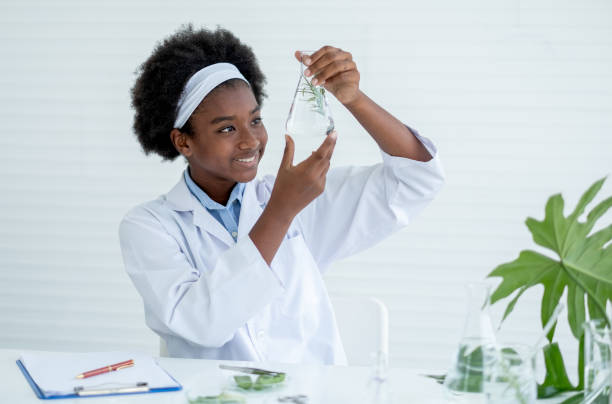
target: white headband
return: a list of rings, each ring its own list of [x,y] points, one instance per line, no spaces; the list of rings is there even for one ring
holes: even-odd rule
[[[248,82],[240,72],[233,64],[227,63],[217,63],[208,66],[198,71],[189,79],[184,88],[177,106],[177,116],[174,124],[174,128],[180,128],[184,125],[203,99],[215,88],[220,84],[228,80],[236,78]]]

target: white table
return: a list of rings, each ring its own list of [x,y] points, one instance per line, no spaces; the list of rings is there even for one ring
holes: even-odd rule
[[[309,404],[365,403],[368,379],[371,375],[371,369],[364,367],[318,366],[276,364],[265,365],[239,362],[171,358],[159,358],[159,364],[184,386],[183,391],[132,395],[54,400],[51,402],[62,403],[96,404],[103,403],[150,403],[187,404],[187,392],[197,388],[202,377],[213,381],[218,380],[221,384],[229,382],[231,372],[219,370],[218,364],[222,363],[260,367],[287,372],[287,381],[281,389],[262,393],[258,392],[246,394],[247,403],[252,404],[264,403],[269,404],[278,403],[277,397],[303,393],[309,396]],[[391,389],[394,404],[406,404],[410,403],[427,404],[447,403],[442,387],[433,380],[422,376],[420,371],[404,368],[396,368],[389,371],[389,385]],[[17,360],[23,351],[17,350],[0,349],[0,402],[14,404],[47,402],[37,398],[16,364]],[[559,400],[547,401],[547,403],[559,402]]]
[[[64,399],[52,402],[63,403],[96,404],[101,403],[187,403],[186,392],[198,384],[198,378],[205,377],[209,380],[220,379],[222,383],[229,380],[231,372],[219,370],[218,363],[227,363],[262,367],[287,372],[287,380],[283,388],[263,393],[256,392],[247,394],[247,403],[278,403],[277,398],[281,396],[302,393],[307,394],[310,398],[309,404],[344,403],[357,403],[364,402],[367,382],[372,370],[366,367],[314,366],[278,364],[268,365],[221,361],[169,358],[159,358],[159,364],[184,386],[183,391],[93,398]],[[419,403],[423,404],[444,403],[442,388],[434,381],[419,375],[416,371],[408,369],[392,369],[389,376],[389,383],[392,388],[395,403]],[[37,398],[16,364],[17,360],[23,351],[0,349],[0,402],[17,404],[46,402]]]

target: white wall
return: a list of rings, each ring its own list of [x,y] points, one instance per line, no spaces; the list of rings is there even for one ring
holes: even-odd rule
[[[212,28],[218,24],[228,28],[253,47],[269,80],[263,116],[271,139],[260,173],[276,172],[283,144],[282,127],[297,80],[297,64],[292,56],[294,49],[315,49],[326,43],[352,51],[362,75],[362,89],[391,112],[436,142],[447,171],[447,185],[437,199],[413,225],[373,249],[336,264],[327,279],[330,292],[377,295],[390,306],[392,365],[445,368],[461,333],[464,311],[464,283],[482,278],[497,265],[515,258],[520,250],[532,245],[523,221],[528,215],[541,218],[546,197],[562,190],[570,207],[588,185],[612,171],[612,3],[604,0],[462,1],[314,1],[308,2],[240,1],[1,1],[0,8],[0,146],[3,150],[0,166],[0,347],[66,350],[141,349],[155,353],[158,341],[144,325],[141,301],[124,272],[117,240],[117,224],[128,208],[167,191],[179,177],[183,162],[161,163],[158,157],[144,157],[132,134],[129,93],[136,67],[148,56],[156,43],[186,21]],[[374,163],[379,157],[374,144],[338,103],[332,103],[340,136],[333,165]],[[538,329],[538,289],[525,297],[503,330],[509,338],[533,340]],[[569,343],[567,328],[560,327],[561,339]],[[612,185],[607,183],[601,195],[612,195]]]

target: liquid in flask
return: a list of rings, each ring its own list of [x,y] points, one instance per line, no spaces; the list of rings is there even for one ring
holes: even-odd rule
[[[444,385],[449,401],[456,403],[485,403],[484,384],[487,370],[490,366],[490,362],[494,360],[496,340],[489,312],[490,298],[490,285],[483,282],[477,283],[471,283],[467,286],[468,292],[468,310],[464,326],[463,335],[453,358],[451,366],[445,378]]]
[[[311,84],[312,76],[309,78],[304,75],[305,66],[303,60],[313,52],[303,51],[301,53],[302,60],[299,64],[300,68],[300,73],[298,83],[290,109],[286,123],[286,131],[294,139],[295,147],[294,164],[297,164],[309,156],[313,151],[317,149],[324,140],[326,135],[330,134],[334,129],[334,123],[328,102],[325,87]]]

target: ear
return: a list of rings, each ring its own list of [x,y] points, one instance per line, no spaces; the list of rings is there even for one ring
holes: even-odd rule
[[[192,154],[192,150],[190,146],[190,142],[188,141],[189,137],[187,134],[183,133],[178,129],[174,128],[170,133],[170,137],[173,144],[177,151],[184,156],[188,157]]]

